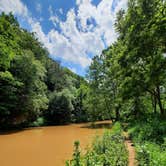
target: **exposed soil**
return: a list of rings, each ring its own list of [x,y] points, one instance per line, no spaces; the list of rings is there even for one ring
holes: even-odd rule
[[[125,139],[126,139],[125,142],[129,155],[129,162],[128,166],[136,166],[135,151],[134,145],[130,139],[129,138],[128,134],[126,133],[124,133]]]

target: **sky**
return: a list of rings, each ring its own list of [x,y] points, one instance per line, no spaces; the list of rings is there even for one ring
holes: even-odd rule
[[[97,55],[101,54],[102,50],[107,48],[109,46],[116,40],[117,36],[114,30],[114,24],[116,17],[116,13],[121,9],[127,9],[127,0],[0,0],[0,12],[5,12],[7,15],[10,11],[16,16],[19,22],[21,27],[26,29],[31,32],[35,32],[36,37],[39,39],[48,50],[51,58],[60,62],[63,66],[67,67],[74,72],[84,77],[93,57]]]

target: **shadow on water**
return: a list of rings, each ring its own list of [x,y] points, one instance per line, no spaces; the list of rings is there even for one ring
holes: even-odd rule
[[[65,124],[63,125],[52,125],[37,127],[25,127],[11,128],[7,128],[4,130],[0,129],[0,135],[10,135],[25,131],[30,130],[40,130],[44,128],[42,127],[60,127],[69,126],[73,124]],[[79,128],[92,129],[110,129],[112,128],[112,124],[109,120],[109,122],[99,121],[101,122],[88,123],[78,124],[74,124],[77,125],[79,126]]]
[[[96,129],[111,129],[112,128],[112,124],[108,123],[100,123],[94,124],[96,123],[90,123],[92,124],[84,125],[80,128]]]
[[[35,129],[33,130],[42,129],[41,127],[30,127],[28,128],[20,128],[14,129],[10,129],[6,130],[8,129],[4,130],[0,130],[0,135],[9,135],[14,134],[25,131],[30,130],[31,130]]]

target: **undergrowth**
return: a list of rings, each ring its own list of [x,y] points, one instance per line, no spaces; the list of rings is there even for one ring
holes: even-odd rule
[[[137,121],[130,126],[128,131],[133,141],[136,146],[136,150],[138,163],[138,166],[166,166],[166,121],[160,118],[155,118],[154,117],[144,120]]]

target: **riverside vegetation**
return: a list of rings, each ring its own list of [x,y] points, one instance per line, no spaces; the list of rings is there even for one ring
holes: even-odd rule
[[[112,127],[111,131],[105,131],[105,132],[102,137],[96,137],[93,142],[92,145],[92,147],[88,150],[87,150],[86,154],[82,155],[81,154],[79,148],[79,143],[77,140],[74,145],[75,147],[72,160],[66,162],[66,166],[107,166],[111,165],[116,166],[127,166],[128,164],[128,155],[124,142],[124,138],[122,134],[122,129],[120,125],[120,123],[114,123],[116,124]]]
[[[114,26],[118,36],[116,41],[99,55],[93,57],[86,79],[75,74],[68,69],[61,66],[60,63],[51,59],[48,52],[40,42],[36,39],[35,34],[28,32],[20,27],[17,21],[12,14],[7,15],[3,13],[0,16],[0,126],[1,130],[9,130],[10,128],[47,125],[62,124],[73,122],[80,122],[110,119],[113,123],[117,121],[121,122],[125,131],[126,129],[134,143],[136,150],[137,163],[141,166],[166,166],[166,113],[165,109],[166,89],[166,0],[129,0],[127,11],[120,10],[117,14]],[[96,138],[92,146],[85,155],[80,155],[79,146],[78,142],[75,143],[75,150],[73,160],[67,163],[75,166],[83,165],[120,165],[122,166],[127,164],[126,155],[123,138],[121,132],[104,134],[102,138]],[[117,158],[121,163],[116,164]],[[121,148],[120,156],[117,153]],[[117,123],[115,126],[121,127]]]

